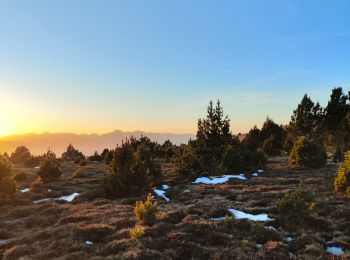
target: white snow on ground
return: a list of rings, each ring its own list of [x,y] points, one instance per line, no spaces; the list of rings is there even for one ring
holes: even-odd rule
[[[171,200],[167,197],[166,197],[165,193],[167,193],[163,190],[157,189],[154,189],[154,192],[159,196],[163,198],[168,202]]]
[[[274,227],[272,226],[267,226],[264,228],[270,229],[276,231],[278,230]]]
[[[4,239],[6,240],[0,240],[0,246],[7,244],[8,240],[9,239]]]
[[[259,173],[263,173],[265,171],[261,169],[258,169],[257,172]]]
[[[207,184],[221,184],[227,182],[231,179],[233,178],[236,179],[244,180],[248,179],[243,175],[245,174],[242,174],[238,175],[226,175],[218,177],[199,177],[193,182],[191,183],[196,184],[200,183]]]
[[[253,173],[252,176],[257,177],[258,175],[258,173]]]
[[[258,248],[262,248],[264,246],[261,244],[256,244],[255,247]]]
[[[93,242],[88,240],[84,242],[86,243],[84,244],[89,245],[93,245]]]
[[[21,188],[20,192],[25,193],[30,191],[32,189],[26,188],[22,189]]]
[[[327,247],[327,252],[331,253],[331,254],[339,256],[339,255],[343,255],[344,253],[344,252],[341,247],[331,246],[332,247]]]
[[[234,215],[236,219],[248,219],[254,221],[268,221],[273,219],[269,218],[267,214],[257,214],[257,215],[246,213],[245,212],[234,209],[229,209],[230,212]]]
[[[51,200],[63,200],[68,202],[72,202],[75,198],[75,197],[79,195],[79,193],[74,193],[66,196],[62,196],[58,198],[46,198],[38,200],[33,201],[34,204],[36,204],[44,202]]]
[[[283,237],[283,239],[284,241],[289,242],[293,240],[295,240],[290,236],[285,236],[287,237]]]
[[[165,190],[169,189],[169,185],[165,184],[163,186],[162,184],[162,189]]]
[[[74,193],[66,196],[62,196],[56,199],[59,200],[63,200],[69,202],[73,201],[75,197],[79,195],[79,193]]]

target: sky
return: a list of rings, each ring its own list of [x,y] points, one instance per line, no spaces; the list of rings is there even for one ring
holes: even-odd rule
[[[344,0],[321,1],[307,0],[228,1],[184,0],[169,1],[159,0],[118,0],[112,1],[68,0],[38,1],[0,0],[0,136],[14,134],[47,132],[104,133],[118,129],[126,131],[141,130],[154,132],[195,133],[198,118],[205,117],[209,99],[220,99],[225,113],[230,117],[232,133],[245,132],[255,125],[261,126],[267,116],[282,124],[287,123],[293,111],[304,94],[308,93],[315,100],[326,106],[332,87],[342,86],[346,90],[350,90],[350,1]]]

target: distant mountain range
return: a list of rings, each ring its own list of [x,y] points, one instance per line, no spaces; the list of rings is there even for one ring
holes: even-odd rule
[[[53,134],[49,133],[35,134],[11,135],[13,136],[0,137],[0,153],[6,152],[10,154],[12,152],[20,145],[25,145],[30,150],[32,154],[37,155],[42,154],[50,148],[53,151],[60,157],[70,143],[77,149],[81,151],[86,155],[92,155],[96,150],[100,153],[105,148],[113,149],[124,140],[132,136],[136,137],[140,137],[141,135],[149,137],[153,141],[155,141],[161,144],[168,139],[174,144],[178,144],[187,143],[190,138],[194,139],[195,135],[189,134],[155,133],[149,133],[141,131],[126,132],[117,130],[110,133],[102,134],[84,134],[62,133],[57,133]]]

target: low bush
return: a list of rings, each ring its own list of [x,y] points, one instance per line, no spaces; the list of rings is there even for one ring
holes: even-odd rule
[[[141,201],[137,201],[134,210],[135,216],[138,221],[146,224],[151,223],[155,221],[157,212],[158,212],[157,203],[158,202],[153,202],[152,197],[153,196],[149,193],[145,202]]]
[[[28,160],[32,157],[31,156],[30,152],[28,148],[24,146],[18,146],[15,151],[11,154],[11,162],[15,164],[22,164],[22,165]]]
[[[263,143],[263,144],[262,148],[265,153],[271,155],[279,155],[281,150],[276,147],[280,147],[280,145],[278,141],[274,135],[272,133]]]
[[[86,166],[87,165],[87,161],[83,159],[80,159],[80,161],[76,163],[79,164],[81,166]]]
[[[145,235],[145,232],[144,227],[143,227],[140,225],[136,225],[130,232],[131,239],[132,238],[136,240],[139,240],[141,238]]]
[[[344,193],[348,195],[350,195],[350,151],[347,151],[344,155],[344,162],[339,166],[336,178],[335,177],[334,185],[335,191],[338,192]]]
[[[142,193],[145,191],[150,189],[152,184],[161,176],[161,171],[159,163],[155,161],[147,147],[141,144],[135,150],[128,140],[122,143],[121,147],[116,148],[112,165],[112,172],[104,177],[102,181],[102,187],[105,194],[108,198],[117,198],[130,195],[134,195]]]
[[[308,139],[301,135],[295,142],[289,158],[290,163],[311,168],[318,168],[326,164],[327,155],[324,147],[310,139]]]
[[[103,159],[101,155],[100,156],[96,150],[93,155],[89,157],[89,160],[92,161],[98,161],[99,162],[103,160],[101,159]]]
[[[261,169],[265,167],[267,160],[265,153],[259,149],[251,149],[245,144],[234,146],[228,146],[225,151],[222,159],[221,168],[225,170],[228,173],[237,172],[245,170],[254,169],[260,168]]]
[[[277,206],[278,218],[280,222],[290,229],[296,229],[301,227],[305,227],[309,223],[311,216],[310,214],[312,210],[314,204],[312,203],[314,195],[310,190],[301,185],[298,190],[292,193],[286,194],[282,199],[277,202]]]
[[[27,179],[27,175],[26,172],[22,171],[21,171],[17,173],[16,173],[14,177],[14,180],[18,182],[23,181]]]
[[[82,168],[80,168],[76,170],[73,175],[74,178],[82,178],[87,176],[87,172],[86,169]]]
[[[33,192],[40,191],[44,188],[42,181],[40,177],[36,178],[31,184],[31,190],[35,191]]]
[[[342,147],[336,147],[336,149],[333,155],[333,162],[335,162],[335,163],[344,161],[344,151]]]
[[[25,166],[28,167],[32,168],[40,165],[40,157],[38,156],[30,156],[24,163]]]
[[[74,148],[72,144],[69,144],[69,145],[66,150],[61,156],[62,160],[67,161],[73,161],[75,163],[79,163],[80,161],[81,160],[85,158],[85,157],[82,152]]]
[[[194,150],[192,146],[188,145],[180,149],[178,149],[175,154],[175,159],[174,159],[176,167],[176,172],[182,175],[189,175],[194,173],[198,173],[201,169],[201,166],[200,161],[196,155]]]
[[[17,187],[16,183],[12,177],[11,174],[11,166],[10,162],[6,156],[0,155],[0,201],[5,201],[11,199],[15,197],[17,191]]]
[[[43,156],[43,160],[41,162],[40,169],[38,173],[43,183],[48,183],[57,180],[61,175],[60,164],[54,153],[50,151],[49,151]]]

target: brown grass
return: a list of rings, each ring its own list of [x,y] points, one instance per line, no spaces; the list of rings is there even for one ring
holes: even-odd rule
[[[318,170],[311,171],[288,166],[283,159],[279,158],[269,163],[267,170],[261,176],[242,181],[237,180],[221,185],[196,185],[176,175],[171,164],[167,163],[165,182],[171,186],[167,193],[172,201],[168,203],[155,195],[160,212],[153,226],[145,226],[145,235],[139,240],[130,239],[130,232],[136,223],[133,211],[136,201],[145,200],[145,196],[110,201],[102,197],[99,187],[101,177],[109,171],[103,163],[86,166],[87,175],[82,178],[74,178],[73,174],[80,167],[69,163],[62,164],[63,174],[61,180],[50,184],[50,186],[43,185],[34,192],[19,194],[19,202],[0,206],[0,240],[10,239],[6,245],[0,246],[0,258],[9,259],[18,259],[22,257],[29,259],[126,259],[130,258],[153,259],[287,259],[289,251],[301,259],[325,259],[333,257],[325,252],[327,242],[332,241],[332,245],[341,246],[349,258],[350,242],[350,202],[344,198],[336,196],[331,187],[337,166],[332,164]],[[309,227],[290,234],[278,223],[275,207],[277,200],[287,193],[296,189],[301,179],[316,194],[315,209],[313,214],[314,220]],[[266,213],[277,220],[266,223],[256,223],[247,220],[211,221],[211,217],[222,217],[228,214],[227,208],[235,208],[252,213]],[[69,194],[77,191],[81,194],[73,203],[53,201],[33,205],[32,200]],[[28,187],[35,177],[35,173],[28,171],[28,179],[20,184],[24,187]],[[289,235],[295,239],[289,242],[284,241],[283,237]],[[85,245],[86,240],[92,241],[94,245]],[[256,243],[262,244],[263,248],[256,248]],[[278,230],[268,229],[269,224]],[[50,194],[48,188],[53,190]]]

